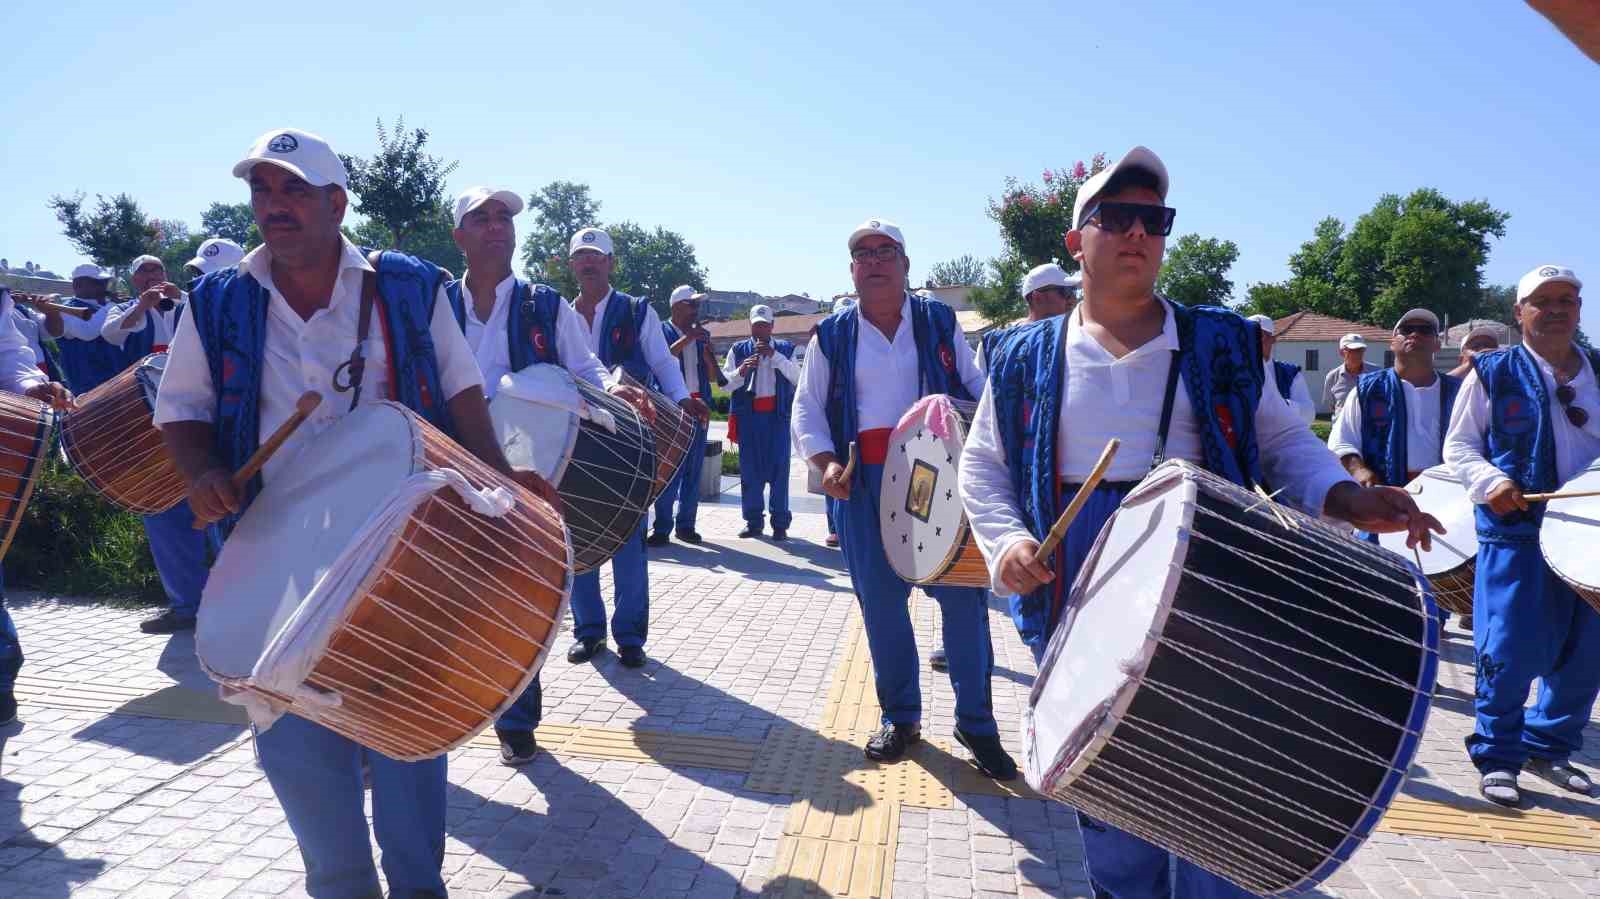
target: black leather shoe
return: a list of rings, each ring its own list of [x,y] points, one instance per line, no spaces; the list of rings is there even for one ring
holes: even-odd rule
[[[592,639],[590,640],[577,640],[567,652],[567,661],[572,664],[578,664],[589,660],[600,651],[604,649],[604,639]]]
[[[500,744],[500,759],[502,764],[513,767],[523,765],[532,761],[537,753],[537,746],[534,734],[530,731],[495,731]]]
[[[879,761],[896,761],[902,757],[910,745],[920,742],[920,726],[916,724],[886,724],[867,741],[864,752],[867,757]]]
[[[773,533],[773,541],[783,541],[787,539],[787,533],[785,528],[774,528]]]
[[[943,649],[937,649],[932,652],[929,659],[929,663],[931,668],[936,671],[944,672],[948,672],[948,661],[946,653]]]
[[[703,539],[701,535],[694,531],[676,531],[675,536],[679,541],[690,544],[697,545],[702,543]]]
[[[647,658],[641,646],[627,646],[618,648],[619,660],[624,667],[636,669],[642,667],[646,664]]]
[[[658,547],[667,545],[670,541],[670,534],[667,532],[657,532],[650,535],[645,542],[647,546]]]
[[[141,622],[139,627],[142,632],[149,634],[167,634],[187,630],[193,630],[197,624],[194,616],[180,616],[171,609],[158,616]]]
[[[969,734],[958,728],[954,732],[957,741],[972,754],[974,764],[982,774],[990,778],[1003,781],[1015,779],[1017,772],[1016,763],[1003,748],[998,735],[981,735]]]
[[[762,536],[763,530],[760,526],[748,526],[737,535],[741,538],[753,538]]]
[[[18,706],[13,691],[8,690],[0,693],[0,726],[8,725],[16,721]]]

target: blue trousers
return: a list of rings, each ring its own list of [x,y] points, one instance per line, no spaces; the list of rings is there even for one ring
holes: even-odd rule
[[[786,529],[793,523],[789,505],[790,432],[789,421],[776,412],[750,412],[739,414],[738,421],[742,511],[746,523],[755,528],[762,528],[764,511],[769,513],[773,529]]]
[[[697,426],[694,437],[684,462],[678,473],[666,487],[655,503],[653,531],[658,534],[665,534],[675,528],[678,533],[689,533],[695,530],[707,438],[707,429],[703,424]],[[674,499],[677,503],[677,513],[674,520],[673,509]]]
[[[0,570],[0,693],[10,692],[13,688],[24,659],[21,645],[17,630],[4,604],[3,570]]]
[[[838,501],[832,497],[825,495],[825,512],[829,533],[837,536],[838,531],[837,524],[837,513]]]
[[[615,609],[611,619],[611,630],[618,647],[643,646],[647,635],[649,611],[649,590],[644,539],[645,526],[642,521],[639,528],[610,561],[614,578]],[[575,637],[580,640],[602,640],[606,637],[607,625],[604,604],[600,594],[598,567],[574,579],[571,601]]]
[[[520,732],[532,732],[542,720],[542,696],[541,675],[536,675],[529,685],[509,708],[495,720],[495,731]]]
[[[154,515],[144,516],[143,521],[156,567],[173,612],[192,619],[197,613],[209,571],[207,564],[207,531],[193,529],[194,515],[186,499],[168,511]]]
[[[1519,771],[1528,757],[1563,760],[1582,748],[1582,732],[1600,689],[1600,616],[1549,570],[1536,543],[1479,543],[1473,606],[1476,665],[1475,730],[1465,739],[1469,755],[1480,772],[1499,770]],[[1541,682],[1533,708],[1525,711],[1524,703],[1534,680]]]
[[[1201,899],[1205,897],[1248,897],[1252,895],[1234,884],[1129,833],[1079,812],[1077,817],[1085,854],[1085,867],[1095,896],[1119,899]],[[1068,595],[1102,528],[1132,487],[1131,483],[1104,484],[1092,492],[1068,530],[1055,559],[1055,575]],[[1061,617],[1048,609],[1044,611],[1045,626],[1033,642],[1029,642],[1030,633],[1022,631],[1025,623],[1036,628],[1039,616],[1031,616],[1029,621],[1018,618],[1018,628],[1039,662]],[[1071,495],[1063,495],[1063,504]]]
[[[368,899],[381,895],[363,808],[363,758],[371,765],[373,823],[391,896],[400,897],[444,892],[442,868],[445,840],[447,756],[411,764],[392,759],[298,716],[284,715],[269,730],[255,734],[258,758],[295,834],[306,870],[306,892],[318,899]]]
[[[885,723],[912,724],[921,721],[920,669],[908,604],[910,585],[899,577],[889,565],[882,545],[878,501],[883,465],[859,464],[855,472],[850,500],[836,505],[836,523],[852,586],[862,614],[874,670],[876,691]],[[989,735],[999,733],[993,713],[990,681],[994,663],[987,612],[987,591],[981,588],[937,587],[927,589],[940,606],[949,676],[955,692],[957,725],[968,734]]]

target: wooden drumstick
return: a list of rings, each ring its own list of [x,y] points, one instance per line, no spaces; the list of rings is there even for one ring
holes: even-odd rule
[[[1557,499],[1600,496],[1600,490],[1591,490],[1589,491],[1573,491],[1542,493],[1531,493],[1523,495],[1523,499],[1528,502],[1545,502]]]
[[[294,412],[257,449],[241,468],[231,476],[231,483],[235,493],[243,491],[248,483],[316,408],[321,404],[322,394],[316,391],[307,391],[297,400]],[[203,529],[207,524],[196,518],[193,524],[195,530]]]
[[[847,455],[847,460],[841,475],[841,483],[847,487],[850,483],[856,464],[858,452],[858,447],[857,442],[852,441],[848,446]]]
[[[1041,565],[1047,565],[1050,557],[1065,536],[1071,524],[1091,494],[1098,486],[1120,446],[1120,439],[1112,438],[1106,445],[1095,465],[1066,508],[1058,518],[1034,555],[1034,560]]]

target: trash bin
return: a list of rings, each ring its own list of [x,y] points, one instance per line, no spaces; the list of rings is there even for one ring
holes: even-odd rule
[[[719,439],[708,439],[705,444],[705,451],[699,493],[700,500],[715,500],[721,493],[723,442]]]

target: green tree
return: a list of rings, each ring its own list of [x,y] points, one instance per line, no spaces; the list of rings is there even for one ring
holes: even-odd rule
[[[1018,288],[1027,270],[1039,264],[1054,261],[1070,273],[1078,271],[1079,265],[1066,251],[1063,237],[1071,227],[1071,212],[1081,185],[1106,166],[1105,154],[1099,152],[1087,162],[1080,160],[1067,169],[1043,171],[1040,184],[1022,182],[1015,178],[1006,178],[1006,188],[999,200],[989,200],[987,214],[999,226],[1004,247],[1002,256],[989,262],[994,273],[993,282],[972,292],[971,301],[992,322],[1004,322],[1023,317],[1027,311]]]
[[[82,252],[98,264],[123,274],[132,259],[151,250],[157,243],[152,225],[135,200],[125,194],[118,194],[110,199],[97,195],[94,211],[86,213],[84,195],[79,193],[69,197],[53,196],[49,203],[63,227],[63,234]]]
[[[205,238],[219,237],[231,240],[248,250],[262,243],[254,218],[253,211],[249,203],[232,203],[214,202],[201,214],[201,230]]]
[[[1008,255],[992,259],[989,264],[991,273],[985,283],[970,292],[969,301],[990,323],[1005,324],[1024,317],[1027,311],[1025,302],[1020,295],[1020,287],[1028,267],[1018,257]]]
[[[1246,302],[1237,310],[1244,315],[1264,314],[1275,319],[1282,318],[1302,310],[1293,293],[1286,284],[1281,283],[1259,282],[1248,286]]]
[[[605,226],[612,238],[617,262],[611,282],[616,288],[632,295],[648,298],[660,314],[667,315],[669,293],[678,285],[689,284],[699,291],[705,290],[707,270],[699,264],[693,248],[682,235],[658,226],[652,231],[628,221]]]
[[[395,249],[413,253],[412,241],[418,233],[427,228],[445,199],[445,179],[457,166],[456,162],[448,163],[423,151],[430,135],[420,127],[407,132],[402,117],[397,119],[392,136],[380,119],[377,123],[379,151],[370,159],[340,154],[349,174],[350,191],[355,195],[354,211],[385,226],[393,236]]]
[[[354,226],[345,228],[345,234],[354,243],[367,249],[398,250],[433,263],[447,270],[458,278],[464,275],[466,264],[464,257],[453,238],[453,219],[449,210],[440,202],[429,217],[418,224],[413,231],[409,246],[402,250],[388,226],[374,219],[364,219]]]
[[[568,298],[576,296],[577,285],[567,264],[567,249],[572,235],[583,228],[598,226],[600,203],[591,198],[588,185],[573,182],[557,181],[546,185],[527,198],[532,221],[531,229],[525,238],[522,249],[525,272],[530,279],[550,285]]]
[[[1233,282],[1226,275],[1238,256],[1238,247],[1231,241],[1203,238],[1196,234],[1187,234],[1179,237],[1167,251],[1166,258],[1157,281],[1157,289],[1170,298],[1185,305],[1227,305],[1232,299]]]
[[[170,280],[181,285],[187,283],[188,277],[183,266],[195,256],[206,236],[192,233],[183,221],[152,219],[151,223],[155,246],[148,252],[161,258]]]
[[[981,286],[988,281],[989,263],[969,254],[935,264],[929,271],[928,286],[949,286],[966,285]]]

